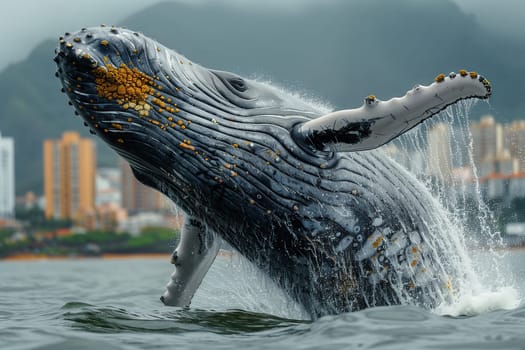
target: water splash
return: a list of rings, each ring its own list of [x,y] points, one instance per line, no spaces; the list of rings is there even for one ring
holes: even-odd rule
[[[434,310],[440,315],[474,315],[498,309],[508,309],[517,307],[520,303],[520,297],[508,268],[501,263],[505,253],[501,235],[496,229],[494,218],[483,198],[473,154],[473,140],[469,125],[470,110],[476,102],[472,100],[466,100],[448,108],[437,116],[399,138],[385,149],[395,160],[404,166],[413,174],[430,190],[438,202],[435,218],[440,225],[437,233],[443,235],[437,239],[452,241],[444,243],[446,252],[454,253],[449,258],[454,270],[464,273],[459,277],[454,288],[454,296],[451,301],[442,304]],[[476,256],[468,253],[472,251],[479,252]]]
[[[234,251],[222,251],[203,281],[192,302],[192,307],[206,307],[211,304],[223,310],[240,309],[258,313],[269,314],[290,319],[305,320],[310,318],[307,312],[270,278],[240,254]],[[215,276],[212,281],[210,276]]]

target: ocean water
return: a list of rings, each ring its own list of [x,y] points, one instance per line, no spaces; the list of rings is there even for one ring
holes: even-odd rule
[[[158,300],[173,268],[165,258],[108,260],[96,259],[0,262],[0,349],[288,349],[525,349],[525,306],[518,300],[525,291],[525,251],[512,251],[502,256],[497,270],[513,285],[503,286],[491,285],[492,281],[502,279],[488,278],[483,292],[455,310],[468,310],[469,316],[448,316],[411,306],[384,307],[325,317],[312,322],[295,303],[243,259],[236,256],[222,255],[218,257],[196,295],[192,307],[186,309],[163,306]],[[481,264],[486,261],[485,253],[477,253],[474,262]]]

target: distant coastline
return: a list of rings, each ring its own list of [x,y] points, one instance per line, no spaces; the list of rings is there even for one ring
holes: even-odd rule
[[[77,260],[91,259],[95,260],[100,259],[114,260],[119,259],[164,259],[169,260],[171,254],[167,253],[132,253],[112,254],[112,253],[96,255],[53,255],[33,253],[21,253],[7,256],[0,259],[0,262],[27,261],[63,260]]]
[[[171,254],[167,253],[106,253],[98,255],[53,255],[33,253],[19,253],[0,258],[0,263],[5,262],[30,261],[68,260],[102,260],[147,259],[160,259],[169,261]],[[220,250],[218,254],[220,256],[228,257],[232,256],[232,252],[227,250]]]

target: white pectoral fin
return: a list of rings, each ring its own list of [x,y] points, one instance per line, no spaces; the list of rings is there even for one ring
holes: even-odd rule
[[[194,218],[186,216],[179,243],[172,257],[172,262],[175,266],[175,271],[166,287],[166,291],[160,300],[166,305],[175,306],[189,306],[196,291],[213,262],[219,250],[221,240],[201,222]]]
[[[451,73],[447,76],[442,74],[437,76],[434,83],[428,86],[417,86],[406,93],[403,97],[391,99],[387,101],[381,101],[372,96],[367,97],[363,106],[355,109],[336,111],[304,123],[293,131],[293,135],[297,142],[314,150],[342,152],[371,150],[386,143],[400,135],[449,106],[461,100],[472,98],[487,99],[491,94],[491,87],[488,80],[474,72],[469,72],[462,70],[458,73]]]

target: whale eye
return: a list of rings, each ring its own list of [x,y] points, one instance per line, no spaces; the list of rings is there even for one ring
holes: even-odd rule
[[[247,89],[247,87],[243,79],[236,77],[234,78],[230,78],[228,81],[232,87],[234,87],[237,91],[242,92],[246,91]]]

